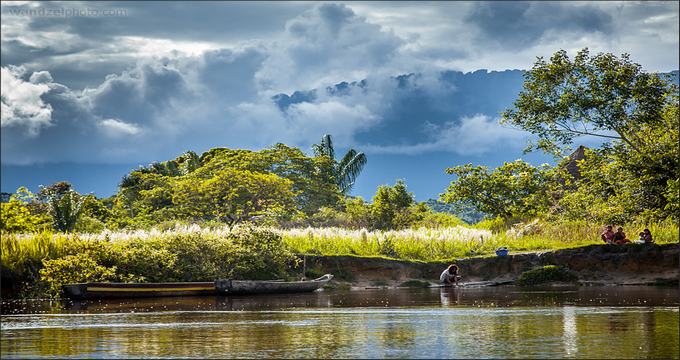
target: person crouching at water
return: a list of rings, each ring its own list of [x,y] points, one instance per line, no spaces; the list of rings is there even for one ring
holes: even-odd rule
[[[458,278],[459,280],[458,271],[458,266],[452,264],[440,274],[440,283],[444,285],[458,285]]]

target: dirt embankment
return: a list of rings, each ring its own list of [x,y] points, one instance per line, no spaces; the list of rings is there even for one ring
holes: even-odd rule
[[[612,245],[595,245],[578,248],[544,252],[516,254],[502,257],[469,258],[456,261],[465,282],[484,284],[502,283],[514,280],[523,272],[539,266],[550,265],[564,266],[576,272],[581,284],[617,284],[622,285],[672,283],[677,284],[679,275],[680,251],[680,244],[654,245],[653,244],[616,246]],[[440,274],[450,263],[436,262],[426,263],[422,262],[346,256],[308,256],[305,263],[309,274],[333,273],[337,280],[347,282],[356,287],[375,286],[397,286],[409,280],[420,280],[437,283]]]

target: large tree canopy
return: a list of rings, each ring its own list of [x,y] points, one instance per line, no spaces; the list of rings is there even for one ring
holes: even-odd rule
[[[662,111],[671,99],[669,95],[677,91],[677,87],[658,74],[645,72],[640,65],[631,61],[627,53],[618,57],[609,53],[601,53],[591,57],[587,48],[580,50],[572,61],[564,50],[557,51],[547,63],[541,56],[525,75],[524,88],[515,102],[514,107],[503,112],[501,121],[517,126],[538,136],[539,142],[533,146],[548,152],[558,153],[562,146],[571,144],[575,137],[587,135],[611,139],[618,139],[636,151],[643,151],[649,140],[640,137],[638,133],[643,127],[660,123]]]
[[[293,216],[301,212],[307,215],[315,214],[323,206],[333,207],[338,205],[341,195],[332,173],[328,170],[334,167],[334,161],[327,157],[308,157],[299,149],[281,144],[277,144],[270,148],[259,151],[221,148],[214,148],[199,156],[192,152],[188,152],[173,160],[157,163],[133,171],[121,181],[119,193],[115,196],[114,217],[121,228],[129,225],[142,226],[172,219],[194,220],[215,220],[228,223],[238,222],[261,215],[286,214]]]
[[[584,159],[577,161],[580,174],[578,178],[565,177],[563,164],[551,169],[535,168],[521,161],[506,164],[492,171],[485,167],[469,164],[448,169],[448,173],[458,175],[442,198],[449,202],[468,201],[485,213],[502,217],[550,216],[562,219],[585,219],[590,221],[622,223],[635,219],[648,221],[673,217],[678,206],[677,185],[680,181],[680,167],[678,149],[678,87],[661,75],[644,72],[639,64],[631,62],[627,54],[617,57],[611,54],[590,55],[587,49],[583,49],[571,60],[563,49],[554,54],[548,63],[540,57],[531,70],[526,73],[524,87],[513,107],[503,113],[503,122],[513,124],[538,136],[538,149],[558,154],[579,136],[593,136],[609,139],[601,147],[585,151]]]

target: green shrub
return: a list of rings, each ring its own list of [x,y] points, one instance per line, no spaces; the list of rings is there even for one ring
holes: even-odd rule
[[[129,277],[135,277],[141,281],[156,282],[174,281],[177,265],[177,254],[171,252],[163,246],[163,243],[155,239],[144,241],[132,241],[114,245],[116,249],[115,263],[119,273],[124,274]]]
[[[577,275],[572,271],[566,268],[554,265],[547,265],[545,266],[536,268],[522,273],[516,281],[516,284],[523,286],[528,286],[542,284],[552,282],[573,282],[577,280]]]
[[[422,218],[414,223],[413,228],[418,228],[422,227],[429,228],[442,228],[453,227],[466,224],[456,216],[452,214],[437,212],[428,211],[423,213]]]
[[[107,267],[100,265],[87,254],[83,253],[82,254],[70,255],[57,259],[43,261],[43,267],[40,271],[40,278],[46,287],[48,295],[58,295],[61,291],[62,286],[66,284],[75,283],[110,281],[117,280],[116,267]]]
[[[296,260],[288,247],[283,241],[281,236],[276,233],[269,230],[248,228],[240,228],[230,232],[229,240],[231,240],[232,250],[228,257],[228,264],[231,270],[226,274],[232,278],[255,279],[269,279],[285,276],[286,269],[291,259]]]
[[[38,231],[42,229],[49,218],[46,214],[32,214],[28,205],[18,199],[13,198],[8,202],[0,204],[0,232],[5,233],[28,233]]]
[[[83,215],[75,225],[74,231],[80,233],[99,233],[105,229],[105,224],[101,221],[95,218],[88,216]]]

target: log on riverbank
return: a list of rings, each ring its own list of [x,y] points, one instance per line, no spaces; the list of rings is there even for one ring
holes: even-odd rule
[[[632,244],[623,246],[611,245],[594,245],[577,248],[543,252],[513,254],[503,257],[487,257],[460,259],[455,261],[465,282],[505,283],[513,281],[522,273],[533,268],[546,265],[555,265],[567,267],[576,273],[580,284],[614,284],[618,285],[663,284],[678,284],[680,256],[680,244],[666,244],[662,245],[648,244],[641,245]],[[437,283],[441,272],[448,266],[450,262],[425,262],[349,256],[307,256],[307,267],[311,272],[334,273],[337,280],[347,282],[355,286],[397,286],[405,281],[417,279]]]

